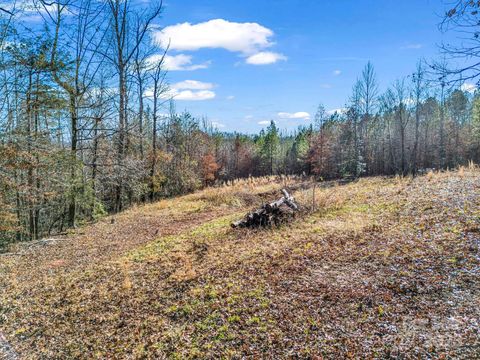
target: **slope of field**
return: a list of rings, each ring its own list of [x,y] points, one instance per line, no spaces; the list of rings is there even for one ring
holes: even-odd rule
[[[345,185],[326,184],[316,191],[317,211],[301,213],[293,223],[275,229],[256,231],[230,229],[229,223],[260,203],[276,198],[285,181],[244,182],[225,188],[213,189],[132,209],[122,214],[79,229],[65,237],[12,248],[10,254],[0,256],[0,333],[19,358],[239,358],[244,356],[274,358],[292,357],[363,358],[398,356],[407,358],[474,357],[480,352],[480,207],[480,171],[473,169],[410,178],[367,178]],[[308,183],[286,181],[299,203],[310,206],[313,191]]]

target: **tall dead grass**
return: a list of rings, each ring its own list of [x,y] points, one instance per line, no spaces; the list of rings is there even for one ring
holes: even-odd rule
[[[330,188],[309,187],[310,188],[297,191],[294,195],[297,202],[307,209],[311,211],[321,210],[324,211],[338,210],[343,207],[347,200],[347,193],[337,185]]]

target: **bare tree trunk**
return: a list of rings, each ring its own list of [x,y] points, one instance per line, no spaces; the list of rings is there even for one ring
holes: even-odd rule
[[[421,100],[423,89],[423,80],[424,72],[421,63],[418,63],[416,72],[413,75],[413,80],[415,100],[415,125],[414,144],[411,159],[412,166],[411,167],[412,174],[415,176],[417,172],[418,164],[419,139],[420,135],[420,130],[419,132],[420,124],[420,110]]]
[[[70,173],[71,189],[69,202],[68,209],[68,224],[71,228],[75,226],[76,207],[76,188],[75,184],[76,180],[76,159],[77,153],[78,131],[77,123],[76,104],[76,100],[74,95],[70,94],[70,104],[69,108],[71,121],[71,156]]]
[[[444,168],[446,164],[445,163],[445,128],[444,130],[445,122],[445,84],[446,83],[442,82],[441,87],[441,95],[440,114],[440,118],[439,133],[440,137],[439,152],[439,162],[440,168]]]
[[[142,160],[144,160],[144,142],[143,135],[144,137],[143,122],[144,104],[143,93],[144,89],[143,88],[143,79],[142,79],[140,74],[138,74],[138,78],[139,84],[138,82],[139,96],[139,131],[140,141],[139,148],[141,159]]]
[[[35,202],[34,203],[35,194],[32,193],[34,181],[33,164],[28,167],[27,176],[27,183],[31,193],[28,198],[27,205],[28,205],[29,231],[30,240],[35,240],[35,214],[34,210]],[[30,155],[33,149],[32,142],[32,107],[31,103],[32,81],[32,70],[29,71],[28,86],[26,100],[26,106],[27,128],[27,151]]]
[[[96,187],[97,173],[98,142],[98,125],[101,119],[97,117],[95,120],[94,125],[93,133],[94,137],[93,139],[92,158],[92,173],[91,177],[92,185],[92,190],[94,195],[92,200],[91,209],[92,214],[91,216],[93,219],[95,208],[95,199]]]
[[[405,129],[403,125],[402,125],[400,130],[401,142],[401,169],[402,175],[405,175],[405,134]]]
[[[150,172],[151,181],[150,184],[150,200],[153,201],[155,197],[155,178],[157,158],[157,122],[158,100],[158,82],[155,78],[154,85],[153,111],[153,122],[152,145],[152,164]]]
[[[35,199],[36,205],[34,211],[35,217],[34,215],[35,222],[34,229],[35,235],[35,239],[40,239],[39,226],[39,221],[40,215],[39,202],[38,196],[40,193],[41,184],[40,183],[40,178],[38,170],[38,167],[40,163],[39,153],[37,150],[35,153],[35,162],[36,166],[35,175]],[[39,90],[40,92],[39,72],[37,72],[35,88],[35,98],[33,110],[34,122],[34,135],[35,143],[38,143],[39,125]]]
[[[153,20],[160,14],[162,7],[162,0],[158,1],[152,6],[151,11],[148,15],[145,13],[141,16],[137,18],[135,37],[130,38],[129,26],[132,21],[131,15],[134,13],[129,9],[131,0],[108,0],[107,2],[111,12],[111,20],[114,39],[113,43],[116,53],[116,59],[110,58],[114,65],[118,73],[119,95],[119,117],[118,140],[117,163],[117,171],[121,172],[124,165],[127,130],[127,116],[126,112],[127,98],[127,67],[131,62],[135,54],[138,54],[138,50],[151,26]],[[115,190],[115,196],[114,207],[116,212],[121,211],[123,207],[122,198],[124,185],[123,184],[122,176],[118,173],[118,183]]]
[[[417,166],[418,156],[418,149],[419,135],[420,137],[419,130],[420,123],[419,104],[419,99],[417,99],[416,107],[415,112],[415,132],[414,145],[412,155],[412,174],[416,176],[418,164]]]
[[[125,73],[123,64],[119,64],[119,126],[117,158],[117,163],[118,171],[120,171],[123,165],[125,144],[124,145],[125,137],[125,116],[124,112],[125,108],[125,98],[126,94]],[[121,176],[119,176],[119,181],[116,188],[115,201],[115,211],[119,213],[122,209],[122,196],[123,186]],[[122,55],[120,50],[119,60],[122,61],[121,59]]]

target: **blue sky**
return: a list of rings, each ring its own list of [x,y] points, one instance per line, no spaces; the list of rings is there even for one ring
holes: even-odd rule
[[[320,102],[329,110],[343,107],[350,94],[352,85],[369,59],[374,65],[381,89],[384,89],[396,79],[410,74],[420,58],[430,59],[439,56],[437,45],[443,40],[438,25],[445,7],[441,1],[425,0],[356,0],[182,0],[167,0],[160,25],[166,30],[155,39],[171,42],[169,56],[173,56],[168,77],[177,96],[177,111],[187,109],[197,116],[206,116],[222,130],[229,131],[256,132],[261,129],[266,121],[274,119],[282,129],[292,129],[311,120]],[[191,102],[192,97],[199,99]]]
[[[174,96],[178,113],[187,110],[197,117],[206,117],[222,131],[257,132],[273,119],[283,130],[291,130],[311,122],[320,102],[330,111],[344,107],[351,93],[352,86],[369,60],[374,64],[381,92],[397,79],[410,75],[420,59],[432,60],[441,56],[437,45],[446,40],[437,27],[448,5],[447,0],[195,0],[164,0],[164,11],[157,23],[158,28],[151,34],[151,40],[158,48],[158,54],[151,57],[152,62],[163,53],[162,47],[170,44],[164,66],[168,69],[167,79],[171,85],[170,95]],[[41,20],[41,16],[29,14],[29,24]],[[150,5],[148,0],[131,0],[142,7]],[[0,0],[6,6],[13,2]]]

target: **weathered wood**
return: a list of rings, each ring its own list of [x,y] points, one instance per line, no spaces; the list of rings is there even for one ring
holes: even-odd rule
[[[269,226],[273,224],[278,224],[283,221],[283,219],[288,212],[282,206],[284,205],[294,211],[298,210],[298,207],[293,197],[284,189],[282,189],[283,197],[276,201],[265,204],[260,208],[250,213],[246,214],[243,219],[236,221],[231,224],[232,228],[243,227],[256,227]]]

